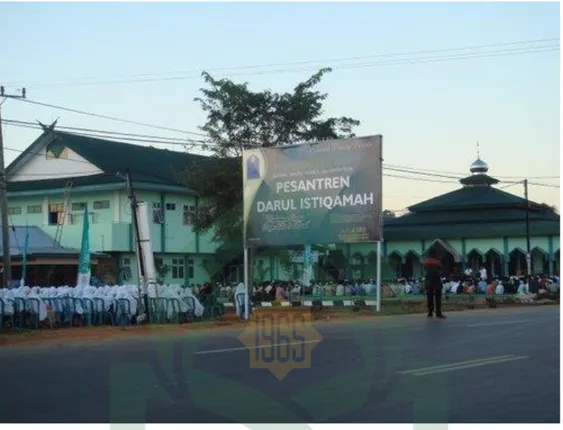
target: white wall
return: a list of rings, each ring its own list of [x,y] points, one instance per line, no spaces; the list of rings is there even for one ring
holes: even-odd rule
[[[64,159],[47,159],[46,154],[46,149],[43,148],[30,156],[22,167],[9,177],[8,181],[24,181],[70,177],[85,176],[89,176],[104,173],[98,167],[89,162],[81,156],[68,148],[65,149],[68,151],[68,157]]]

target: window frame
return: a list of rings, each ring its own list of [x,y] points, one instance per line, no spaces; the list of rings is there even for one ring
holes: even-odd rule
[[[187,272],[188,278],[189,279],[194,279],[194,260],[192,259],[187,259],[185,264]]]
[[[110,201],[111,200],[98,200],[93,202],[93,209],[96,210],[109,210],[111,206]]]
[[[38,204],[34,205],[28,205],[26,208],[26,213],[29,214],[39,214],[43,213],[42,210],[43,206],[41,204]],[[30,210],[30,208],[39,208],[39,210],[38,211],[34,210]]]
[[[162,206],[161,202],[152,202],[152,215],[153,223],[160,224],[164,224],[164,215],[162,210]]]
[[[123,280],[125,281],[130,280],[133,278],[132,273],[132,259],[129,257],[123,257],[122,264]]]
[[[75,202],[71,203],[71,211],[76,212],[80,212],[84,211],[87,207],[87,202]],[[79,207],[78,209],[76,205],[81,205],[80,209]]]
[[[185,279],[186,271],[186,266],[184,258],[172,258],[171,263],[171,271],[172,279]]]
[[[195,205],[189,204],[183,204],[182,211],[182,221],[183,225],[193,225],[196,212],[196,208]]]

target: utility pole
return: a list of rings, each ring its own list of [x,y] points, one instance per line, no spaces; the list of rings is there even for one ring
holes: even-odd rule
[[[144,284],[146,281],[146,276],[143,257],[143,252],[140,234],[137,210],[138,206],[129,169],[127,169],[125,175],[132,213],[132,220],[134,229],[136,246],[138,258],[139,268],[141,276],[140,282]],[[146,315],[147,317],[147,321],[150,321],[148,298],[148,294],[144,294],[145,289],[140,284],[139,289],[140,296],[142,297]]]
[[[2,231],[3,261],[3,284],[4,288],[9,287],[12,277],[11,259],[10,250],[10,232],[8,216],[7,184],[5,168],[4,151],[2,125],[1,110],[1,106],[6,98],[14,98],[19,99],[26,98],[26,89],[22,87],[21,94],[17,95],[13,94],[6,94],[4,86],[0,86],[0,97],[4,99],[0,105],[0,204]]]
[[[527,275],[530,276],[532,271],[531,262],[530,238],[529,214],[529,209],[528,186],[528,181],[526,178],[524,182],[525,206],[526,204],[525,211],[526,237],[526,257],[527,271]]]

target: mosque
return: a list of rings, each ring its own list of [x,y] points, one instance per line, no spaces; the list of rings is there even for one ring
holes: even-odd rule
[[[444,267],[445,275],[463,273],[468,267],[478,269],[484,266],[492,276],[525,275],[527,268],[527,229],[529,233],[532,273],[549,275],[560,274],[560,216],[549,205],[532,202],[494,187],[501,181],[489,175],[489,168],[486,162],[479,158],[470,165],[470,175],[460,180],[461,188],[410,206],[406,215],[384,218],[384,237],[382,257],[382,280],[403,277],[418,277],[423,275],[422,260],[431,249],[435,250]],[[317,280],[327,273],[356,279],[375,278],[377,257],[376,244],[341,244],[319,257],[316,266]]]

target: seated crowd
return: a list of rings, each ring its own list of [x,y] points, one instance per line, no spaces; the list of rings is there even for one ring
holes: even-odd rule
[[[328,296],[344,296],[367,295],[375,295],[376,284],[371,280],[361,280],[351,281],[347,279],[343,279],[337,282],[319,281],[311,281],[309,286],[304,286],[300,280],[284,281],[279,280],[262,282],[254,281],[252,285],[251,296],[251,301],[256,302],[283,301],[295,299],[299,300],[302,296],[311,296],[315,297]],[[218,297],[226,298],[230,301],[234,301],[235,292],[239,284],[234,283],[230,285],[228,284],[217,283],[214,285],[210,283],[192,285],[193,291],[195,295],[201,298],[214,292]]]
[[[443,294],[485,294],[489,296],[494,294],[498,295],[511,294],[536,296],[559,294],[559,276],[553,276],[538,275],[530,276],[515,276],[495,277],[487,276],[486,270],[482,269],[476,273],[469,269],[462,275],[455,275],[443,279]],[[424,278],[405,279],[403,278],[396,281],[403,286],[403,293],[408,295],[420,294],[424,294]]]

